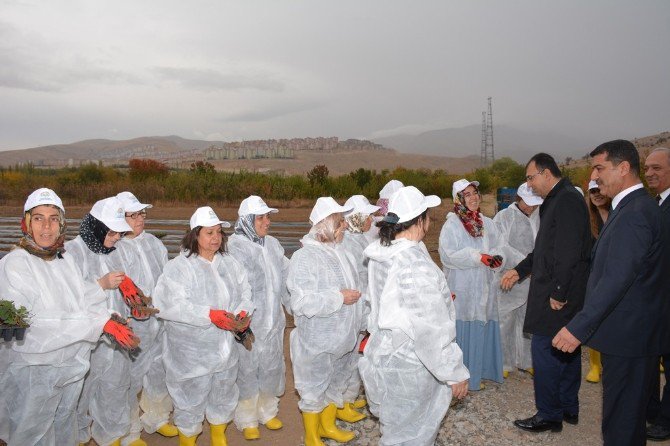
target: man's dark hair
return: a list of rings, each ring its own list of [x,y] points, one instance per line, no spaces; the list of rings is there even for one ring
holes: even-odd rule
[[[555,178],[561,178],[562,174],[556,162],[552,156],[548,154],[544,153],[538,153],[531,158],[526,165],[526,169],[530,163],[534,162],[539,172],[548,169]]]
[[[612,162],[613,165],[618,165],[625,160],[629,163],[631,171],[634,175],[639,176],[640,168],[640,159],[639,154],[633,143],[627,140],[618,139],[604,143],[595,148],[589,155],[592,157],[602,154],[606,154],[606,160]]]

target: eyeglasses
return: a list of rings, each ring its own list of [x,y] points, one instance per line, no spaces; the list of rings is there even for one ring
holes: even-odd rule
[[[531,181],[538,175],[539,175],[544,172],[545,169],[543,169],[538,172],[534,174],[530,175],[528,175],[524,178],[526,178],[526,181]]]
[[[119,232],[111,230],[109,230],[107,234],[110,238],[115,238],[113,237],[119,236],[119,238],[123,238],[126,234],[126,232]]]
[[[464,193],[462,194],[464,199],[469,199],[467,198],[475,197],[480,195],[478,191],[474,192],[470,192]]]
[[[145,210],[141,210],[141,211],[130,213],[125,213],[125,217],[128,217],[132,219],[133,220],[135,220],[140,217],[145,218],[146,218],[147,214],[147,211]]]

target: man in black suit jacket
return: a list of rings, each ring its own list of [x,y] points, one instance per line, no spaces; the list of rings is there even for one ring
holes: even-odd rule
[[[650,190],[655,194],[661,210],[663,229],[666,233],[670,230],[670,184],[670,149],[661,147],[653,150],[647,157],[645,161],[645,177]],[[647,439],[658,441],[670,439],[670,346],[664,350],[662,358],[666,383],[663,390],[663,398],[659,399],[660,384],[659,380],[653,380],[652,393],[647,412],[647,419],[652,423],[647,428]],[[665,295],[665,299],[670,299],[670,291]]]
[[[562,421],[577,424],[579,410],[578,393],[581,380],[581,358],[579,350],[569,353],[562,353],[551,346],[552,337],[582,308],[588,275],[591,241],[589,218],[585,200],[568,179],[562,179],[560,170],[551,156],[541,153],[531,158],[526,167],[527,185],[545,199],[540,208],[540,225],[533,251],[513,269],[503,275],[501,286],[504,290],[511,288],[516,282],[530,276],[530,286],[524,328],[524,332],[532,333],[531,348],[534,372],[534,389],[537,412],[533,417],[514,421],[515,426],[525,430],[536,432],[550,430],[556,432],[562,430]]]
[[[664,252],[666,238],[662,232],[659,206],[645,191],[639,177],[640,162],[637,150],[630,141],[617,140],[602,144],[591,152],[593,170],[590,178],[596,181],[602,194],[612,198],[612,210],[593,248],[591,269],[584,307],[554,338],[553,345],[561,351],[572,352],[583,342],[601,352],[603,368],[603,408],[602,431],[605,445],[644,445],[646,441],[646,411],[651,391],[652,379],[658,371],[658,357],[663,351],[668,321],[668,305],[663,288],[667,283],[668,267],[667,256]]]

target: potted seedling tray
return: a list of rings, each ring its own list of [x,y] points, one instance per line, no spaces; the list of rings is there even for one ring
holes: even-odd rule
[[[7,342],[11,341],[13,339],[20,341],[24,339],[26,330],[29,326],[28,317],[29,319],[29,314],[26,308],[22,306],[17,308],[12,301],[4,300],[0,300],[0,338]]]

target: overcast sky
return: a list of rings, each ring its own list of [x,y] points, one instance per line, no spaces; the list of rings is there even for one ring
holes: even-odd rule
[[[0,149],[23,148],[95,138],[119,139],[173,134],[192,139],[232,140],[319,136],[370,138],[480,123],[488,95],[493,97],[495,124],[598,139],[643,136],[670,129],[670,1],[444,1],[315,1],[282,1],[62,0],[0,1]]]

